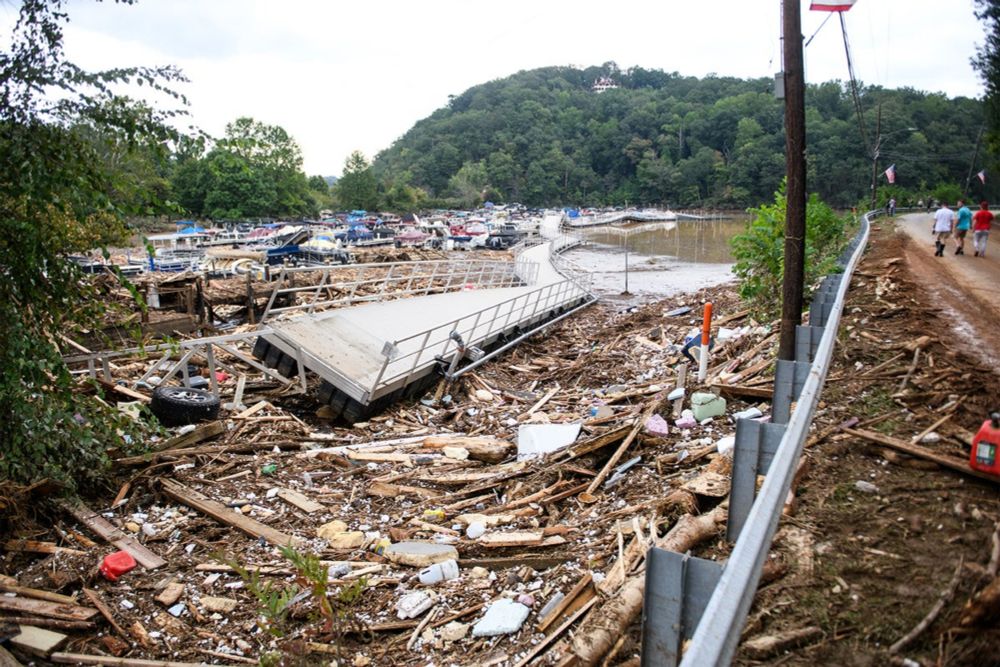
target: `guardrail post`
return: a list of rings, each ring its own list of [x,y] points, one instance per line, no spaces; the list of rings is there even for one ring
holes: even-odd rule
[[[682,639],[689,639],[693,634],[722,573],[722,567],[719,563],[653,547],[648,550],[646,557],[646,575],[643,602],[641,667],[673,667],[678,664]]]
[[[787,424],[790,418],[791,410],[791,405],[799,396],[807,378],[811,367],[810,363],[801,361],[777,360],[776,367],[772,403],[772,423]]]
[[[758,474],[766,474],[772,461],[786,429],[784,424],[765,423],[750,419],[737,419],[736,439],[734,448],[729,510],[727,524],[727,539],[732,542],[736,541],[745,523],[756,496],[756,483]]]
[[[815,357],[815,354],[824,331],[824,328],[819,326],[797,325],[796,328],[795,351],[795,360],[799,362],[803,362],[811,364]]]

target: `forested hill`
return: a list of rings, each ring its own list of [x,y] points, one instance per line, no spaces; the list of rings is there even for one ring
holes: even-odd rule
[[[375,159],[374,170],[386,187],[407,184],[423,188],[433,197],[469,203],[478,196],[536,205],[636,203],[678,206],[747,206],[771,199],[784,173],[783,105],[773,94],[771,78],[748,80],[710,76],[702,79],[640,68],[620,71],[611,64],[587,69],[556,67],[525,71],[469,89],[420,122]],[[984,115],[981,101],[906,90],[866,87],[860,92],[870,146],[875,141],[876,107],[882,103],[880,172],[895,162],[900,195],[924,196],[935,187],[965,188]],[[832,205],[849,206],[869,196],[872,173],[871,151],[864,146],[849,89],[838,81],[808,87],[807,96],[809,187]],[[599,93],[591,90],[595,80],[608,74],[619,87]],[[970,195],[980,196],[982,187],[974,177]],[[986,157],[980,154],[976,172]],[[888,185],[880,174],[880,187]]]

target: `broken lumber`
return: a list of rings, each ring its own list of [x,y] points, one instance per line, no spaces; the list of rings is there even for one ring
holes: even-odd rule
[[[373,496],[381,497],[416,496],[421,498],[430,499],[438,498],[442,495],[440,492],[430,489],[419,487],[400,485],[382,482],[374,481],[367,487],[367,494]]]
[[[424,447],[434,449],[441,449],[448,446],[461,447],[468,451],[470,459],[491,463],[501,463],[513,449],[514,445],[507,441],[484,437],[450,436],[427,436],[423,442]]]
[[[83,593],[94,606],[115,630],[122,636],[128,638],[128,635],[117,622],[117,621],[103,600],[99,593],[95,590],[83,588]]]
[[[76,599],[72,597],[34,588],[19,586],[14,578],[3,575],[0,575],[0,591],[14,593],[19,596],[49,601],[64,604],[76,604]]]
[[[53,654],[49,657],[53,662],[66,664],[101,665],[108,667],[210,667],[208,663],[194,663],[124,658],[117,658],[105,655],[94,655],[74,653],[58,652]]]
[[[168,450],[186,448],[218,436],[226,432],[227,429],[225,421],[218,420],[198,427],[188,433],[172,437],[156,444],[151,451],[158,452]]]
[[[732,397],[741,397],[762,398],[771,399],[773,396],[773,388],[769,387],[756,387],[741,385],[731,385],[719,383],[713,383],[710,388],[721,393],[726,394]]]
[[[73,604],[56,603],[47,601],[16,597],[0,596],[0,610],[39,615],[45,617],[73,621],[88,621],[98,614],[98,610]]]
[[[742,646],[748,657],[757,660],[766,659],[784,651],[801,645],[822,637],[824,633],[819,627],[809,626],[809,627],[793,629],[770,635],[763,635],[751,638],[744,642]]]
[[[98,536],[122,550],[127,552],[135,559],[137,563],[148,569],[156,569],[163,566],[167,563],[164,559],[144,546],[133,537],[128,535],[116,527],[92,510],[80,503],[72,503],[68,501],[60,501],[59,506]]]
[[[584,502],[593,502],[597,500],[592,494],[604,481],[627,450],[651,415],[656,411],[666,394],[662,391],[651,401],[648,407],[639,418],[628,435],[587,488],[579,497]]]
[[[177,501],[210,516],[218,521],[236,528],[249,535],[256,538],[262,538],[276,546],[300,545],[300,540],[235,512],[221,503],[210,499],[198,492],[188,488],[173,479],[164,479],[160,482],[162,488],[167,495]]]
[[[61,554],[86,555],[88,552],[70,548],[57,546],[55,543],[32,540],[27,540],[15,539],[4,542],[3,547],[5,551],[49,554]]]
[[[953,457],[935,453],[925,448],[875,432],[847,428],[842,431],[850,435],[878,443],[918,458],[934,462],[943,467],[974,477],[992,482],[996,484],[1000,483],[1000,478],[974,469],[970,468],[967,461]]]
[[[618,638],[641,613],[645,582],[645,572],[628,580],[616,597],[610,599],[600,608],[599,613],[590,614],[579,629],[568,647],[569,655],[577,664],[592,667],[612,648]],[[673,528],[661,539],[657,540],[656,547],[663,549],[684,553],[699,543],[716,535],[718,524],[725,520],[728,512],[722,505],[707,513],[696,517],[689,514],[681,516]]]
[[[307,513],[312,513],[324,510],[325,506],[308,498],[304,495],[294,490],[282,488],[278,491],[276,495],[283,500]]]

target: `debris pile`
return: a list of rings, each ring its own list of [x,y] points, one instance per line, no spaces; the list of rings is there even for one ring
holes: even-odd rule
[[[254,662],[267,652],[315,653],[343,664],[419,664],[475,660],[478,664],[526,664],[545,655],[634,654],[638,647],[620,631],[609,645],[580,642],[596,619],[615,619],[623,631],[637,618],[636,587],[641,602],[643,556],[652,543],[686,549],[715,538],[725,511],[735,414],[767,420],[773,328],[752,323],[732,293],[720,288],[692,299],[711,298],[722,313],[706,383],[698,386],[681,353],[696,311],[665,302],[616,312],[606,305],[590,309],[451,384],[347,429],[326,421],[309,400],[263,382],[214,422],[174,429],[145,455],[117,460],[129,477],[113,500],[60,506],[48,534],[15,535],[4,544],[11,596],[0,597],[0,622],[21,631],[10,643],[20,655],[40,654],[67,661],[66,652],[157,660]]]

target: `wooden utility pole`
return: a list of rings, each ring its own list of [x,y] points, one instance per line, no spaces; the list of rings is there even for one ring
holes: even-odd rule
[[[779,360],[794,360],[796,326],[800,324],[803,306],[806,194],[804,75],[800,0],[783,0],[783,61],[785,96],[786,156],[786,213],[783,290],[779,351]]]

